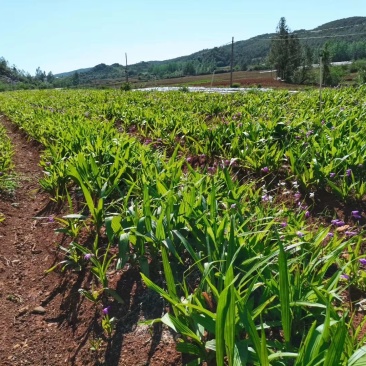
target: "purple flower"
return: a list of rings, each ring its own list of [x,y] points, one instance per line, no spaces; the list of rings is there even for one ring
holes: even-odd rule
[[[271,201],[273,200],[273,196],[266,194],[262,196],[262,201],[265,202]]]
[[[48,222],[51,223],[53,223],[55,221],[53,216],[49,216],[48,218]]]
[[[325,124],[325,120],[322,120],[321,123],[323,126]]]
[[[103,309],[102,311],[104,315],[108,315],[111,308],[111,306],[108,306],[104,308]]]
[[[358,234],[357,232],[353,231],[346,231],[345,234],[347,236],[352,237]]]
[[[296,235],[301,238],[304,237],[304,233],[300,232],[302,231],[297,231]]]
[[[264,167],[260,170],[264,173],[268,173],[269,172],[269,168],[268,167]]]
[[[336,226],[341,226],[345,225],[345,222],[341,220],[337,219],[335,219],[331,221],[332,224]]]
[[[349,280],[350,278],[348,275],[344,274],[343,274],[339,277],[343,280]]]
[[[301,194],[298,192],[294,194],[294,196],[295,200],[299,200],[301,198]]]
[[[88,260],[92,259],[90,258],[94,256],[93,255],[92,253],[88,253],[84,255],[84,259],[88,261]]]
[[[346,172],[346,176],[350,177],[352,173],[352,170],[351,169],[347,169]]]
[[[333,236],[334,238],[334,234],[331,232],[330,231],[327,235],[327,236],[332,238]]]
[[[313,134],[313,130],[309,130],[306,134],[307,138],[308,137],[312,134]]]
[[[356,210],[351,212],[353,218],[357,220],[361,219],[363,217],[361,216],[359,211]]]
[[[334,178],[336,174],[337,173],[332,172],[329,174],[330,178]]]
[[[366,266],[366,259],[364,258],[360,258],[362,259],[359,259],[360,264],[364,266]]]
[[[310,213],[311,212],[307,211],[305,213],[305,218],[309,218],[310,217]]]
[[[284,222],[281,222],[280,226],[283,228],[287,226],[288,225],[286,221],[282,221]]]

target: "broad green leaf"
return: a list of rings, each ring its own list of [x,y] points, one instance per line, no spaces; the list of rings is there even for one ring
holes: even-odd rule
[[[199,343],[197,344],[201,344],[201,342],[200,338],[196,336],[196,334],[192,332],[189,328],[175,317],[168,313],[166,313],[161,319],[161,321],[172,329],[176,332],[186,336],[197,342]]]
[[[348,361],[347,366],[366,366],[366,346],[363,346],[354,352],[351,356]]]
[[[292,324],[290,305],[290,286],[288,276],[288,268],[286,256],[281,240],[278,241],[280,250],[279,255],[279,292],[281,307],[281,319],[283,328],[284,336],[286,343],[291,344],[291,322]]]

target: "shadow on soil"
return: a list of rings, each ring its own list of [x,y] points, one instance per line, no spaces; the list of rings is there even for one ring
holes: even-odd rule
[[[66,324],[75,334],[78,330],[77,339],[77,346],[69,356],[68,364],[76,366],[88,343],[96,339],[102,339],[105,346],[98,351],[94,353],[95,357],[94,362],[95,366],[118,366],[123,356],[122,349],[126,335],[134,332],[141,318],[148,320],[162,317],[164,305],[162,298],[156,293],[147,289],[143,283],[138,269],[131,268],[122,273],[111,275],[110,286],[114,288],[123,301],[123,305],[116,300],[110,302],[111,298],[102,298],[103,307],[110,306],[110,316],[117,319],[115,330],[112,337],[107,339],[101,325],[102,316],[100,306],[96,307],[89,304],[79,292],[79,288],[87,288],[92,281],[92,274],[85,270],[81,272],[64,274],[58,286],[42,301],[41,305],[46,306],[56,300],[56,296],[62,296],[59,308],[60,312],[56,317],[44,319],[49,323],[56,323],[59,327]],[[141,347],[147,355],[146,364],[149,364],[162,338],[162,326],[159,322],[151,327],[148,337],[141,336]],[[90,314],[85,325],[85,310]],[[156,284],[162,285],[159,279],[154,275]],[[146,352],[146,344],[150,343],[150,349]]]
[[[104,365],[113,366],[118,366],[122,353],[122,348],[125,335],[134,331],[142,315],[146,319],[153,319],[161,317],[163,308],[163,301],[158,294],[146,289],[143,284],[138,269],[130,269],[121,276],[116,285],[116,291],[124,301],[124,305],[114,302],[111,306],[111,312],[119,319],[113,336],[109,341],[105,353],[105,361]],[[155,324],[151,330],[151,344],[146,364],[149,364],[150,359],[153,355],[156,348],[160,342],[162,334],[162,329],[161,324]]]
[[[51,318],[46,318],[45,321],[49,323],[56,323],[60,327],[65,323],[72,328],[73,333],[75,333],[78,327],[83,320],[80,319],[81,309],[85,298],[80,294],[79,289],[85,287],[84,285],[91,282],[92,274],[86,271],[83,271],[76,274],[74,273],[64,275],[59,286],[55,287],[45,300],[42,301],[41,305],[46,306],[61,294],[63,296],[59,307],[60,313],[57,317]],[[79,352],[83,349],[92,334],[102,334],[102,329],[99,323],[99,315],[96,308],[87,325],[84,325],[82,334],[78,335],[78,345],[73,354],[69,355],[69,364],[74,365]]]

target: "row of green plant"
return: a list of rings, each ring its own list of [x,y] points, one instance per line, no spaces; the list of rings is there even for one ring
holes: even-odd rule
[[[273,175],[280,173],[284,177],[295,176],[303,189],[315,191],[328,191],[345,200],[362,198],[365,188],[365,179],[363,166],[365,159],[365,150],[363,142],[365,109],[364,102],[365,87],[356,89],[328,90],[323,93],[322,111],[319,111],[319,96],[317,92],[311,92],[291,94],[287,92],[255,92],[231,95],[211,95],[187,93],[155,94],[143,92],[123,93],[117,92],[75,91],[33,92],[28,94],[26,103],[18,100],[25,95],[13,93],[6,97],[5,109],[33,138],[45,144],[50,139],[60,139],[60,131],[67,129],[71,135],[80,123],[87,129],[97,130],[107,124],[115,133],[126,134],[149,146],[151,150],[172,151],[176,145],[180,145],[180,155],[188,158],[201,156],[198,164],[213,171],[223,160],[233,162],[248,175],[257,174],[266,166]]]
[[[292,94],[285,92],[212,95],[177,92],[169,93],[67,91],[0,94],[1,109],[32,138],[46,147],[41,161],[46,175],[41,183],[56,199],[69,202],[70,214],[56,219],[62,227],[58,230],[70,237],[69,244],[63,247],[65,258],[57,267],[63,270],[87,267],[95,275],[91,287],[80,289],[82,294],[98,305],[108,298],[122,301],[117,292],[109,286],[108,273],[111,268],[122,269],[127,263],[140,267],[145,284],[164,298],[172,310],[161,318],[147,322],[161,321],[179,334],[178,349],[192,356],[191,364],[270,365],[361,365],[365,363],[363,339],[359,337],[363,324],[353,326],[354,309],[344,302],[344,293],[350,285],[365,290],[365,261],[362,249],[362,214],[357,205],[364,198],[364,149],[362,141],[365,106],[364,88],[324,91],[321,112],[317,94],[311,92]],[[328,191],[342,200],[356,200],[354,211],[348,213],[350,227],[348,231],[336,231],[343,222],[330,210],[318,217],[313,212],[313,205],[323,191]],[[150,273],[151,266],[162,267],[166,285],[156,283]],[[109,315],[102,322],[107,334],[113,335]],[[82,240],[86,230],[90,241]]]
[[[12,173],[12,166],[13,168],[12,162],[13,148],[10,140],[7,134],[4,126],[0,124],[0,194],[3,193],[9,194],[14,190],[15,186],[15,182],[14,177]],[[0,223],[4,218],[0,211]]]

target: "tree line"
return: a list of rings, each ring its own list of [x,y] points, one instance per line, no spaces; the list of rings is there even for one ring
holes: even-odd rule
[[[14,65],[10,66],[8,62],[4,57],[0,57],[0,91],[15,89],[26,89],[41,88],[54,87],[55,77],[51,71],[47,73],[41,70],[40,67],[37,68],[34,77],[29,72],[19,69]]]
[[[8,61],[4,57],[0,57],[0,91],[19,89],[41,89],[76,86],[79,85],[79,75],[76,71],[72,76],[66,79],[56,78],[51,70],[47,73],[39,67],[36,70],[34,76],[29,73],[17,68],[15,65],[10,66]]]
[[[277,73],[277,78],[287,82],[301,84],[314,82],[313,64],[319,63],[322,73],[322,80],[324,85],[337,85],[340,80],[342,69],[330,67],[332,62],[350,60],[350,52],[357,52],[357,57],[366,57],[366,42],[348,43],[344,41],[340,42],[325,42],[322,47],[316,49],[312,49],[306,44],[301,44],[298,35],[291,32],[283,16],[277,25],[276,35],[271,42],[271,46],[267,60],[268,64],[273,66]],[[355,65],[359,70],[358,71],[364,72],[365,64],[359,63]],[[363,49],[358,50],[362,45]]]

